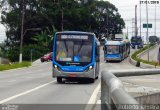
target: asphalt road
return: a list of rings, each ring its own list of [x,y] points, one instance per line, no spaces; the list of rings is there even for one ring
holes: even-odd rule
[[[52,78],[52,67],[51,62],[48,63],[42,63],[42,64],[27,68],[15,70],[11,70],[2,72],[0,72],[0,104],[21,104],[17,110],[51,110],[49,109],[56,110],[71,110],[71,106],[73,110],[74,110],[73,106],[74,107],[78,110],[84,110],[86,106],[87,103],[93,104],[95,100],[99,100],[100,92],[100,88],[98,88],[100,85],[100,78],[93,83],[90,83],[85,80],[65,80],[64,84],[59,84],[56,82],[56,78]],[[103,52],[101,49],[101,70],[106,69],[107,67],[108,70],[112,69],[116,70],[123,69],[140,69],[128,63],[128,58],[124,60],[121,62],[107,62],[103,61]],[[138,78],[129,78],[133,80],[128,80],[128,78],[122,78],[122,80],[127,82],[133,81]],[[0,107],[0,110],[2,108],[4,107]],[[7,105],[2,105],[5,106]]]

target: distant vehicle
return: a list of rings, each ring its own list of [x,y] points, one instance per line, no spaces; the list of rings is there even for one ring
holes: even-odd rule
[[[105,61],[115,61],[113,60],[117,61],[121,61],[127,57],[129,56],[130,52],[130,44],[129,40],[124,40],[122,41],[107,41],[107,43],[105,45],[103,51],[104,49],[104,57]]]
[[[138,49],[143,48],[143,41],[141,37],[142,36],[139,36],[135,37],[137,36],[132,36],[131,39],[131,46],[134,50],[136,47],[136,45]]]
[[[41,58],[41,62],[50,61],[52,60],[52,52],[47,54],[46,54],[42,57]]]
[[[125,39],[124,37],[124,34],[115,34],[115,38],[112,40],[121,41]]]
[[[159,38],[156,36],[149,36],[149,40],[150,44],[154,44],[159,42]]]
[[[88,32],[69,31],[66,31],[62,32],[57,32],[54,37],[53,52],[53,61],[52,59],[53,69],[52,76],[55,77],[57,77],[57,82],[60,83],[61,83],[63,78],[85,78],[89,79],[89,81],[93,83],[98,77],[100,66],[100,44],[95,34]]]
[[[104,44],[108,41],[107,40],[106,38],[102,38],[100,41],[101,46],[102,45],[106,45]]]

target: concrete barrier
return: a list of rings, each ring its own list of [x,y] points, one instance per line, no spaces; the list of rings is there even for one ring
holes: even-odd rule
[[[135,97],[135,98],[140,104],[144,104],[147,105],[147,104],[160,104],[160,93],[155,93],[155,94],[145,95],[145,96],[139,96],[139,97]],[[160,106],[159,107],[160,107]],[[159,108],[160,109],[160,108]]]
[[[153,75],[160,74],[160,69],[140,69],[134,70],[136,69],[130,70],[109,70],[105,69],[100,73],[102,74],[101,87],[101,110],[146,110],[144,109],[143,109],[143,104],[160,104],[160,94],[158,93],[144,96],[140,96],[135,98],[128,94],[124,88],[123,84],[122,84],[121,80],[118,79],[118,77],[136,76],[151,75]],[[139,105],[140,108],[142,108],[142,109],[131,108],[120,108],[124,105]],[[151,110],[153,109],[148,109]],[[157,110],[159,110],[158,108]]]

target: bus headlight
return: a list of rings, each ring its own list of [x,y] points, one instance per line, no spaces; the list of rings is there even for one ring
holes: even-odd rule
[[[57,65],[54,65],[54,68],[57,68]]]
[[[89,70],[93,69],[93,66],[89,66]]]

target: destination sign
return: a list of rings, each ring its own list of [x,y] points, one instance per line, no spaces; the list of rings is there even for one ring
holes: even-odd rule
[[[78,39],[87,40],[88,38],[88,36],[86,35],[61,35],[61,39]]]

